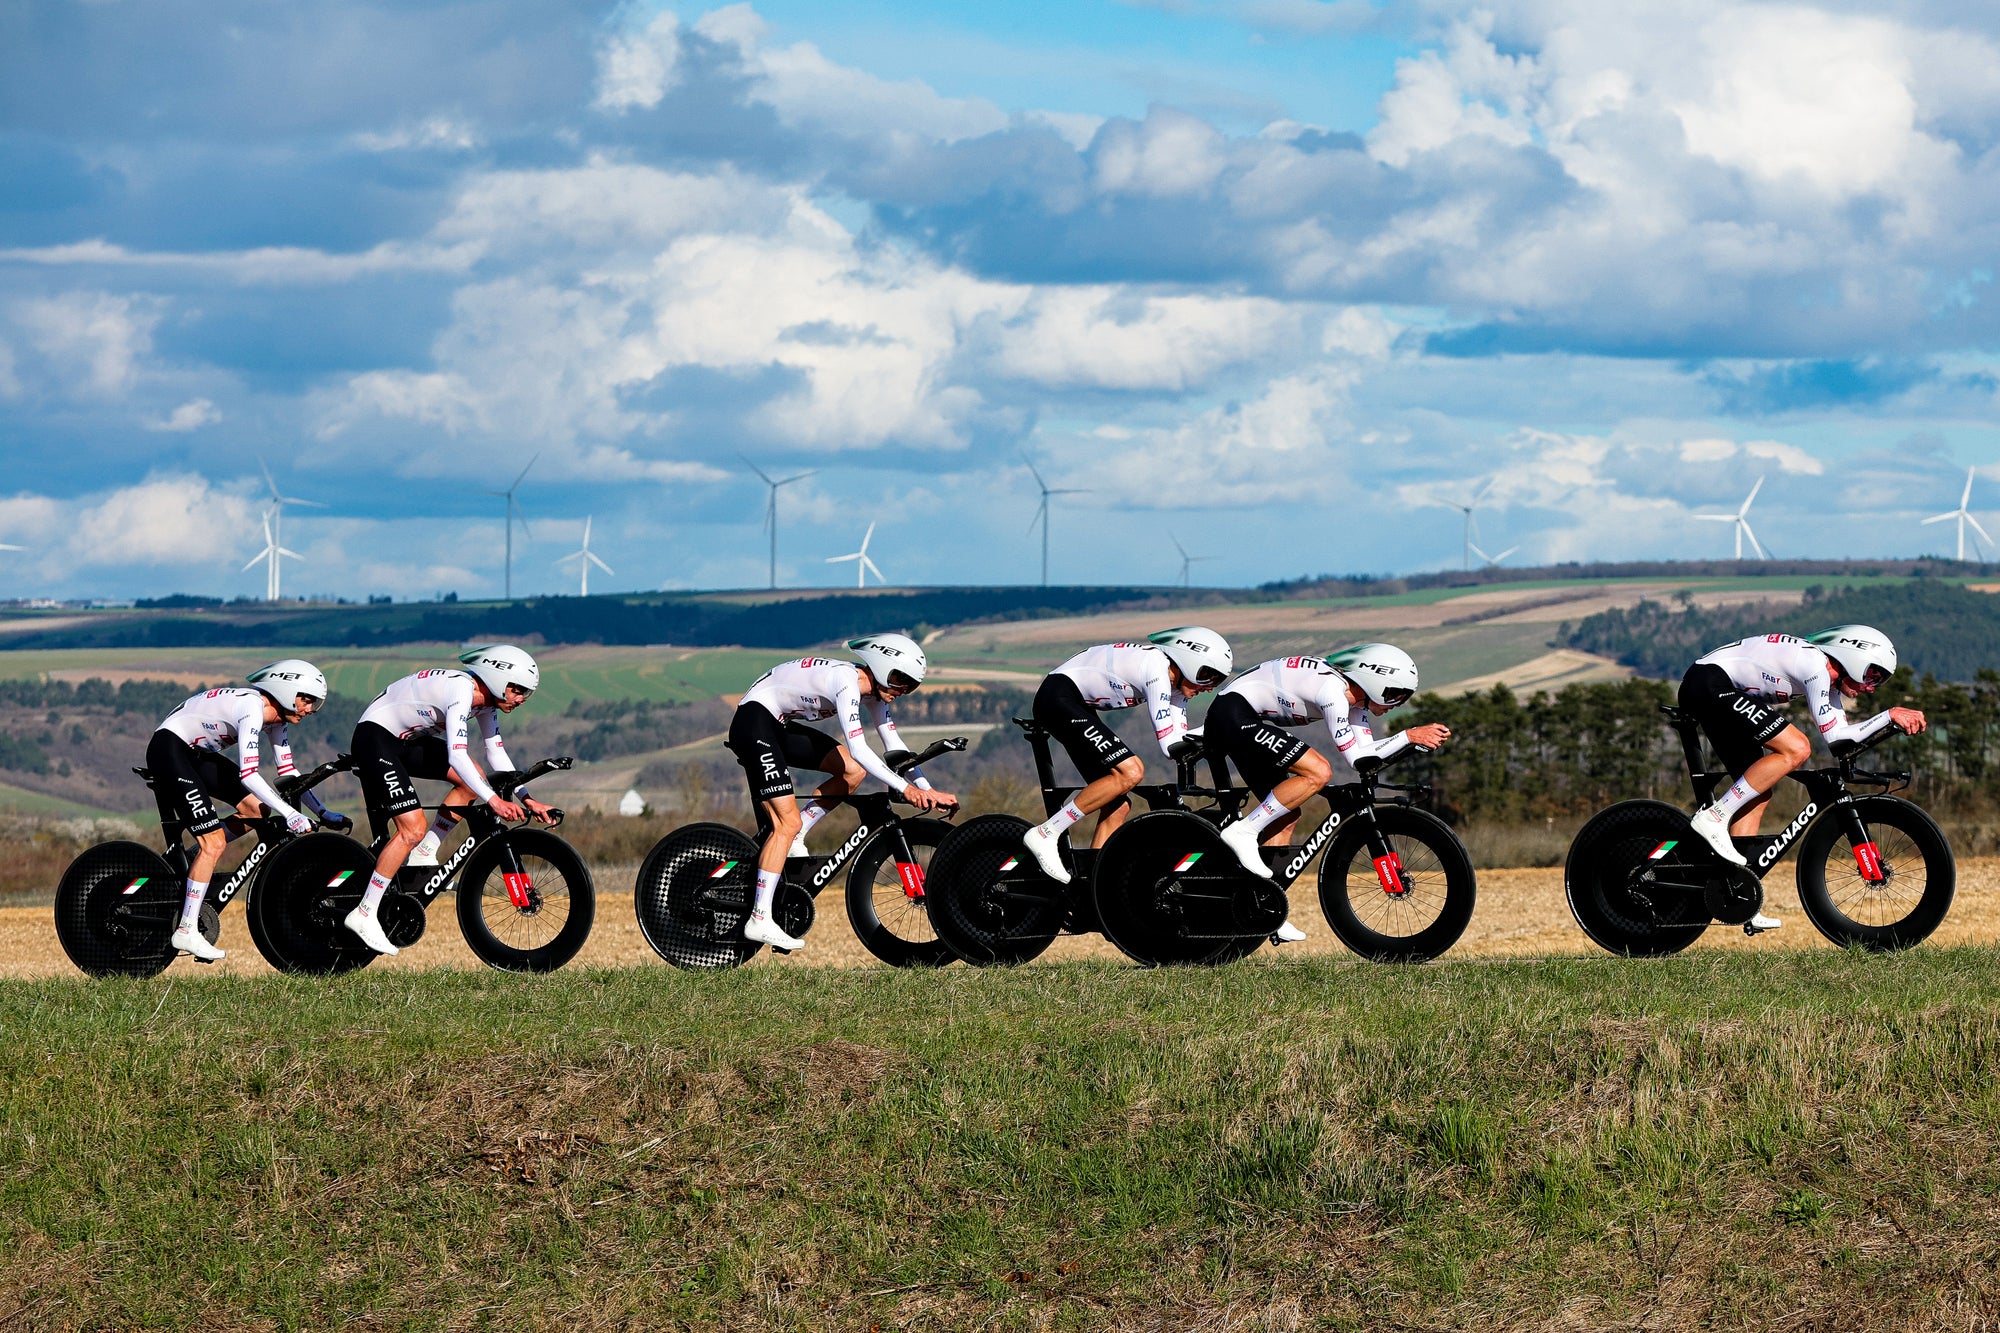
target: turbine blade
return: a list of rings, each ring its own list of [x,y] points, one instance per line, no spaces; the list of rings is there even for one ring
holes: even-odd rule
[[[26,548],[16,545],[0,543],[0,550],[9,551],[21,551]]]
[[[1922,520],[1920,525],[1927,525],[1956,518],[1959,514],[1959,510],[1939,515]]]
[[[242,567],[242,571],[246,572],[265,560],[270,554],[268,546],[265,551],[254,557]]]
[[[298,553],[285,548],[281,547],[277,548],[277,555],[300,559],[304,558]]]
[[[1023,461],[1035,479],[1039,488],[1046,494],[1048,490],[1044,479],[1029,457],[1023,454]]]
[[[1716,521],[1737,522],[1741,520],[1735,515],[1696,514],[1689,517],[1699,521]]]
[[[1495,556],[1491,557],[1491,563],[1496,565],[1500,563],[1520,549],[1518,545],[1515,547],[1509,548]]]
[[[858,552],[845,555],[826,558],[825,562],[830,563],[836,563],[859,559],[862,558]]]
[[[752,471],[769,485],[777,485],[767,474],[746,456],[740,453],[736,454]]]
[[[817,474],[818,469],[813,469],[783,479],[772,484],[779,487],[804,479]]]
[[[325,503],[312,501],[300,498],[279,496],[279,503],[322,508],[327,507]]]
[[[583,552],[590,563],[594,564],[604,572],[608,574],[615,574],[613,570],[593,553]]]
[[[274,499],[282,499],[268,466],[260,455],[258,459],[260,468],[271,494]]]
[[[538,459],[539,452],[531,457],[527,465],[523,468],[513,484],[508,489],[507,494],[511,495],[518,487]]]
[[[875,522],[871,522],[867,529],[859,549],[864,558],[876,526]]]
[[[1991,538],[1973,516],[1968,512],[1965,516],[1966,521],[1979,536],[1991,542]]]
[[[1175,535],[1170,532],[1170,540],[1179,554],[1180,554],[1185,561],[1191,558],[1186,551]]]
[[[1766,478],[1764,476],[1760,476],[1738,512],[1739,517],[1746,515],[1750,509]]]
[[[873,573],[880,582],[886,583],[886,577],[874,563],[873,561],[864,556],[862,559],[862,564],[867,571]]]
[[[1742,534],[1747,537],[1760,559],[1769,559],[1768,555],[1759,542],[1753,530],[1747,522],[1743,521],[1741,525]]]
[[[1960,508],[1964,509],[1968,504],[1974,478],[1975,468],[1969,466],[1964,489],[1962,494]]]

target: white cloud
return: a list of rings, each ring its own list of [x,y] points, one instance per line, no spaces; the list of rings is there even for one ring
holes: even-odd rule
[[[313,285],[339,283],[377,274],[466,271],[480,255],[467,246],[413,246],[388,241],[356,254],[344,254],[303,247],[264,247],[241,251],[220,250],[197,252],[134,251],[98,239],[44,247],[0,249],[0,261],[54,268],[113,268],[210,274],[246,285]]]
[[[693,26],[704,38],[736,48],[744,70],[751,78],[751,97],[772,107],[787,124],[810,127],[863,141],[894,135],[924,141],[948,143],[1004,130],[1010,122],[1005,112],[985,99],[944,97],[920,80],[891,81],[829,60],[811,43],[801,42],[786,46],[767,46],[768,26],[748,4],[736,4],[706,14]]]
[[[411,150],[435,150],[468,151],[479,146],[480,139],[476,130],[471,126],[444,116],[432,116],[384,133],[364,132],[353,135],[350,142],[364,151],[382,153]]]
[[[158,303],[148,298],[116,296],[101,292],[72,292],[57,296],[23,299],[10,310],[11,320],[27,341],[71,386],[100,397],[120,397],[132,386],[140,359],[151,350],[153,330],[162,314]]]
[[[602,110],[618,112],[656,107],[677,81],[680,52],[679,19],[672,11],[661,11],[641,30],[617,35],[608,40],[600,52],[598,88],[595,105]]]
[[[208,398],[197,398],[178,405],[167,417],[146,423],[146,428],[153,431],[177,433],[191,432],[205,425],[216,423],[222,419],[222,414]]]
[[[1133,194],[1167,198],[1202,193],[1215,183],[1227,163],[1223,136],[1203,119],[1169,108],[1155,106],[1143,122],[1114,121],[1100,130],[1092,145],[1095,178],[1100,189],[1111,194]]]
[[[1804,449],[1797,446],[1777,441],[1748,441],[1743,447],[1748,456],[1770,460],[1778,464],[1781,471],[1790,475],[1819,476],[1826,472],[1821,460]]]
[[[1150,296],[1129,294],[1116,287],[1044,287],[1004,329],[992,364],[997,373],[1051,388],[1092,388],[1179,393],[1207,382],[1223,369],[1297,342],[1310,318],[1305,310],[1267,299],[1190,295]]]

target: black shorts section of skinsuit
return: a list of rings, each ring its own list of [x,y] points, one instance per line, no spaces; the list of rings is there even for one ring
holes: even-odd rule
[[[1040,685],[1033,701],[1032,716],[1064,750],[1087,784],[1111,774],[1117,765],[1135,756],[1122,740],[1083,697],[1074,680],[1060,674],[1050,674]]]
[[[759,702],[739,705],[731,721],[726,743],[742,767],[754,802],[764,802],[796,792],[790,769],[794,767],[828,772],[827,761],[840,746],[834,737],[798,722],[782,722]]]
[[[145,755],[162,823],[178,823],[196,837],[224,827],[215,807],[218,802],[231,814],[249,792],[240,779],[238,763],[224,754],[191,745],[175,733],[162,729],[154,732]]]
[[[1301,735],[1264,720],[1240,695],[1226,694],[1217,698],[1208,710],[1203,726],[1203,741],[1212,764],[1222,758],[1233,764],[1244,782],[1261,799],[1289,775],[1289,770],[1310,748]]]
[[[1766,752],[1765,744],[1791,724],[1781,712],[1739,690],[1724,669],[1718,665],[1697,663],[1687,671],[1679,687],[1678,704],[1697,722],[1731,777],[1739,777]]]
[[[451,780],[447,744],[442,736],[430,735],[400,738],[375,722],[362,722],[355,729],[350,752],[356,763],[356,774],[363,791],[365,804],[371,815],[386,818],[420,808],[423,802],[411,779]]]

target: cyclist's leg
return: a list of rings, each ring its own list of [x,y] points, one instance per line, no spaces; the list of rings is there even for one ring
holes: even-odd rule
[[[1736,836],[1755,836],[1774,787],[1788,774],[1804,764],[1810,757],[1810,741],[1778,711],[1736,689],[1725,671],[1712,664],[1698,664],[1686,672],[1679,691],[1679,703],[1697,722],[1735,782],[1710,804],[1719,818],[1729,821],[1729,831]]]
[[[868,776],[846,747],[825,733],[798,723],[790,723],[785,726],[785,756],[791,767],[819,771],[829,775],[815,790],[812,798],[799,808],[800,827],[793,843],[786,844],[796,854],[804,855],[803,837],[811,831],[815,824],[862,784]]]
[[[1331,764],[1294,732],[1265,721],[1241,698],[1227,694],[1213,704],[1202,729],[1206,746],[1232,762],[1259,803],[1237,821],[1266,845],[1285,846],[1303,804],[1331,780]]]
[[[726,744],[736,756],[744,773],[753,805],[757,807],[768,828],[759,855],[754,898],[744,928],[745,938],[787,949],[799,948],[801,943],[782,932],[771,919],[771,910],[793,839],[799,835],[802,825],[791,772],[792,754],[807,755],[807,740],[788,736],[786,729],[769,710],[755,703],[740,705],[732,719]],[[838,749],[832,738],[813,731],[829,747]]]
[[[163,826],[181,825],[194,839],[196,848],[184,885],[183,907],[173,935],[173,944],[211,962],[223,954],[208,947],[205,940],[196,941],[200,909],[228,838],[210,791],[217,777],[214,765],[202,763],[202,753],[171,732],[157,730],[149,743],[146,757]],[[223,761],[232,777],[236,768]]]
[[[1144,779],[1144,765],[1082,697],[1073,680],[1055,673],[1045,678],[1035,696],[1033,718],[1062,747],[1086,784],[1054,815],[1037,828],[1047,838],[1059,836],[1086,814],[1100,813],[1092,844],[1100,847],[1129,815],[1128,793]]]

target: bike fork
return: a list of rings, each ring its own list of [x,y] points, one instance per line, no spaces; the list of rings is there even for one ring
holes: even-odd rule
[[[533,883],[518,854],[510,844],[503,843],[501,854],[502,877],[511,903],[519,910],[526,910],[533,905]]]
[[[899,824],[894,830],[894,849],[898,874],[906,898],[919,902],[925,899],[925,881],[923,869],[918,863],[906,836]]]
[[[1378,881],[1384,893],[1392,897],[1401,897],[1409,893],[1409,884],[1399,855],[1374,820],[1370,819],[1368,842]]]
[[[1866,825],[1850,803],[1843,803],[1840,810],[1857,867],[1864,881],[1872,887],[1881,886],[1889,877],[1879,849]]]

